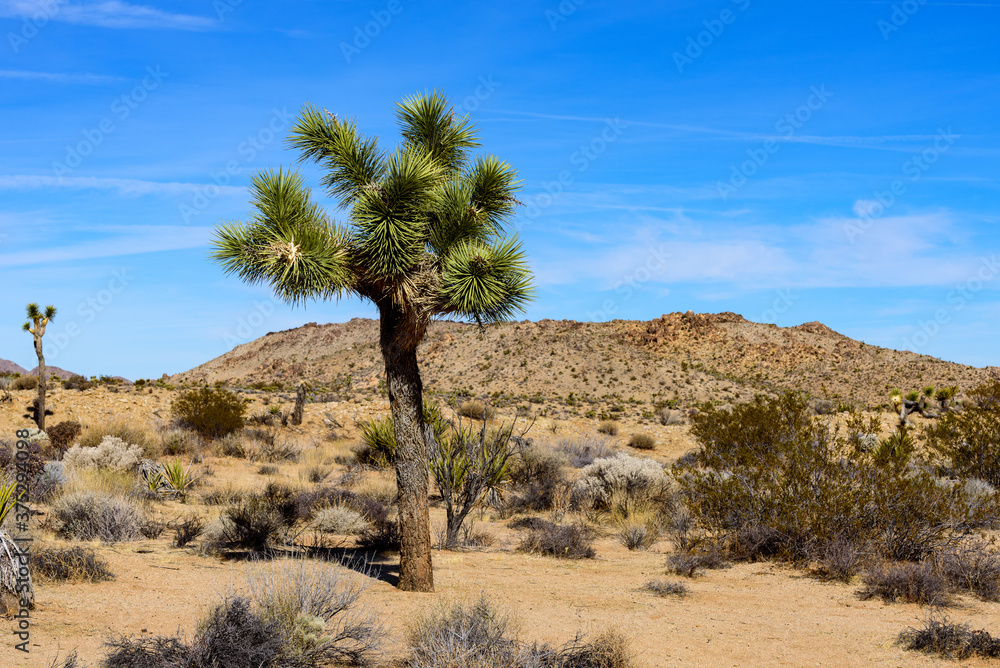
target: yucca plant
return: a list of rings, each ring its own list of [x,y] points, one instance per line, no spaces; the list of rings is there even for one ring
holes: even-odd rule
[[[46,389],[46,369],[42,341],[47,324],[56,316],[57,310],[53,305],[46,306],[44,313],[40,310],[37,303],[29,303],[26,308],[26,314],[29,321],[23,324],[23,329],[33,335],[34,347],[38,361],[37,405],[35,411],[35,420],[39,429],[44,431],[46,411],[45,401]]]
[[[173,489],[175,493],[182,497],[192,488],[200,477],[191,473],[191,465],[184,467],[179,461],[162,463],[162,476]]]
[[[18,483],[15,480],[5,485],[0,485],[0,524],[1,526],[12,509],[13,510],[17,503],[23,495],[23,489],[21,494],[17,494]]]
[[[424,437],[423,392],[416,351],[433,317],[448,315],[484,324],[505,321],[522,311],[531,296],[531,273],[518,237],[507,229],[516,209],[517,174],[510,165],[492,156],[472,157],[469,153],[478,146],[477,132],[468,117],[456,116],[446,97],[435,90],[399,102],[396,113],[403,141],[391,152],[380,147],[377,138],[363,136],[354,120],[344,120],[311,105],[304,106],[288,141],[304,161],[317,162],[325,173],[319,182],[347,215],[347,224],[335,223],[317,202],[299,172],[284,169],[262,171],[251,179],[252,204],[256,211],[248,222],[227,222],[216,230],[214,257],[226,271],[251,284],[268,284],[278,297],[294,305],[312,299],[336,299],[349,294],[375,303],[380,313],[380,337],[395,438],[401,536],[399,588],[406,590],[433,591],[428,505],[427,444]]]
[[[958,392],[958,386],[948,386],[950,387],[939,388],[934,395],[940,404],[942,410],[948,410],[948,403]]]

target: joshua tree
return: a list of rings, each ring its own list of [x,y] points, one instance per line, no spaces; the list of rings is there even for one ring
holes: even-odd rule
[[[56,308],[51,305],[47,306],[43,314],[36,303],[29,303],[26,308],[27,317],[29,321],[23,324],[23,329],[33,335],[34,347],[38,361],[38,375],[37,392],[38,396],[35,408],[35,420],[39,429],[44,430],[46,410],[45,402],[46,388],[46,369],[42,341],[47,324],[56,316]]]
[[[484,324],[507,320],[522,310],[531,296],[531,274],[519,239],[505,228],[515,213],[516,172],[510,165],[490,156],[472,158],[469,151],[478,146],[475,128],[466,117],[456,117],[445,96],[434,91],[403,100],[395,112],[402,134],[402,143],[389,153],[379,147],[377,138],[362,136],[355,123],[306,104],[291,131],[289,145],[300,152],[300,160],[316,162],[326,172],[320,182],[348,215],[348,224],[339,226],[314,200],[300,173],[266,170],[253,176],[251,188],[254,216],[247,222],[222,223],[216,233],[214,258],[229,272],[249,283],[268,283],[278,297],[291,303],[353,295],[373,302],[380,312],[380,337],[397,449],[395,458],[401,536],[399,588],[425,592],[433,589],[428,512],[428,447],[422,412],[422,384],[415,353],[433,317],[448,314]]]

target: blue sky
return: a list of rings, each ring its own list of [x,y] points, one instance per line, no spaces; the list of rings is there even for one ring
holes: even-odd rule
[[[731,312],[784,326],[818,320],[855,339],[980,366],[1000,364],[996,333],[1000,317],[1000,146],[996,125],[1000,99],[999,0],[975,2],[764,2],[757,0],[645,3],[586,1],[481,3],[208,0],[165,2],[0,0],[0,314],[0,356],[31,368],[35,364],[30,337],[20,330],[25,303],[55,304],[61,311],[45,336],[48,362],[80,373],[150,377],[183,371],[269,331],[377,315],[372,305],[354,301],[315,303],[295,309],[273,300],[265,288],[244,286],[206,258],[214,224],[248,215],[246,185],[253,170],[294,162],[282,139],[300,106],[309,101],[351,118],[388,145],[395,141],[394,103],[425,88],[441,88],[479,123],[484,150],[512,162],[524,182],[518,226],[536,272],[538,291],[529,319],[650,319],[671,311]]]

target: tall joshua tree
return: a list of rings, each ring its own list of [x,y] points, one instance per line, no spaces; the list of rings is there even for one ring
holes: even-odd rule
[[[29,303],[26,308],[26,314],[29,321],[23,324],[23,329],[33,335],[34,347],[38,361],[38,378],[37,389],[38,397],[36,401],[35,421],[39,429],[45,430],[45,399],[47,382],[45,361],[43,351],[42,341],[47,324],[56,316],[56,308],[51,305],[46,307],[44,313],[40,311],[37,303]]]
[[[380,345],[384,361],[395,437],[401,543],[399,588],[414,591],[433,591],[427,498],[428,486],[427,445],[422,413],[422,384],[415,353],[433,317],[448,314],[484,324],[508,320],[523,310],[532,293],[532,277],[519,239],[507,229],[518,203],[513,195],[518,185],[513,167],[494,157],[469,155],[478,145],[476,130],[467,117],[456,117],[447,99],[436,90],[402,100],[395,110],[403,141],[390,152],[379,147],[377,138],[361,135],[355,123],[306,104],[290,132],[289,145],[300,152],[300,162],[316,162],[324,172],[320,182],[347,215],[347,224],[336,224],[314,200],[300,173],[268,170],[253,176],[251,190],[254,213],[249,221],[222,223],[216,231],[213,257],[229,272],[247,282],[268,284],[278,297],[294,305],[305,300],[357,296],[376,304],[380,318]]]

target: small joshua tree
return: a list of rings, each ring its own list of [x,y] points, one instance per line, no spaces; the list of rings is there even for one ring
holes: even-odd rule
[[[44,313],[40,311],[37,303],[29,303],[26,308],[26,314],[29,321],[24,323],[23,329],[33,335],[35,352],[38,360],[38,381],[37,388],[38,396],[35,408],[35,420],[39,430],[44,430],[46,410],[45,404],[46,384],[46,369],[42,341],[47,324],[56,316],[56,309],[53,305],[46,306]]]

